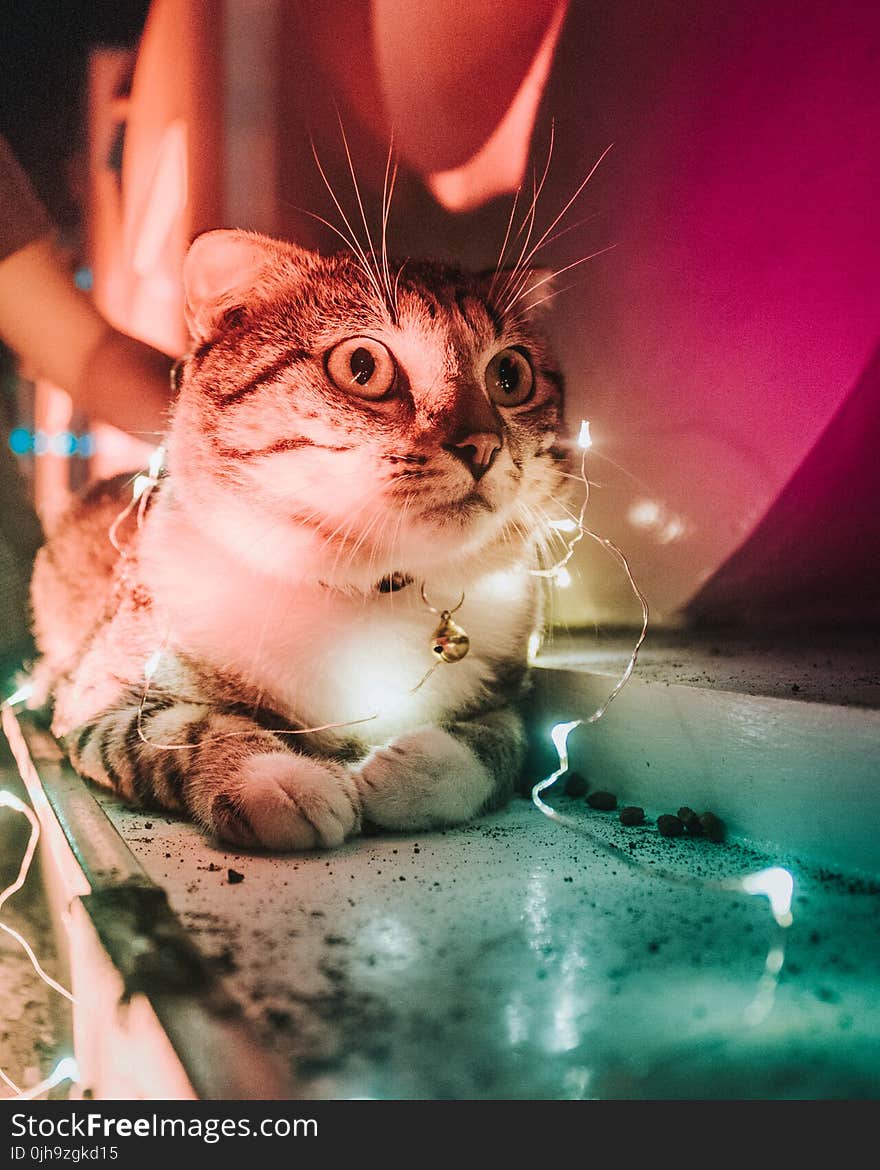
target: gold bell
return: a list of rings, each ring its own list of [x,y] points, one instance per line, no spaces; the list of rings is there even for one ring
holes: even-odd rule
[[[443,662],[451,663],[461,660],[469,651],[469,638],[463,629],[451,619],[450,611],[445,610],[440,613],[440,621],[432,636],[431,649]]]

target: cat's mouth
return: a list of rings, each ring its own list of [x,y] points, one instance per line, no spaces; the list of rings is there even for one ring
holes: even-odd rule
[[[452,516],[458,520],[463,521],[481,513],[491,513],[496,510],[495,505],[477,489],[473,488],[464,495],[455,500],[449,500],[428,506],[422,515],[434,517],[439,516],[447,517]]]

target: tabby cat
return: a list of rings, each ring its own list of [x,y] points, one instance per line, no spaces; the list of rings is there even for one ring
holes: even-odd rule
[[[140,805],[183,812],[223,841],[283,850],[336,846],[366,825],[407,831],[458,824],[506,802],[522,768],[525,732],[515,708],[526,687],[528,637],[540,620],[540,582],[531,571],[564,487],[560,374],[532,322],[522,275],[475,276],[431,261],[380,270],[345,252],[322,256],[253,233],[215,230],[195,239],[184,264],[186,311],[194,346],[182,366],[168,433],[166,467],[138,508],[129,508],[131,480],[104,481],[87,492],[39,555],[31,594],[40,656],[34,676],[39,697],[52,700],[54,727],[78,772]],[[449,663],[432,639],[440,615],[468,632],[470,653]]]

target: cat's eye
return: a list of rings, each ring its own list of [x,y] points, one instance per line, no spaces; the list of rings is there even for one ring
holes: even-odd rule
[[[530,397],[534,387],[534,373],[526,352],[518,348],[507,348],[502,350],[493,357],[486,368],[485,383],[490,399],[497,404],[503,406],[519,406]]]
[[[392,355],[383,344],[369,337],[353,337],[341,342],[328,352],[325,359],[326,370],[330,379],[338,389],[369,399],[381,399],[392,389],[396,378],[396,367]]]

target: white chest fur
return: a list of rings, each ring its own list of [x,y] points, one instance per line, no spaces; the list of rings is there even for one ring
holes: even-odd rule
[[[358,722],[357,734],[376,744],[401,731],[441,719],[484,696],[492,665],[509,658],[521,658],[534,620],[534,581],[524,563],[486,572],[471,572],[466,580],[437,573],[426,585],[432,606],[453,609],[464,591],[465,600],[454,616],[470,637],[470,653],[458,663],[438,663],[430,642],[440,618],[426,607],[416,582],[396,592],[351,595],[322,587],[306,571],[296,580],[267,576],[236,562],[207,537],[179,526],[171,543],[166,532],[145,540],[141,568],[155,598],[156,634],[159,643],[180,649],[225,673],[233,673],[265,697],[266,704],[309,727]]]

